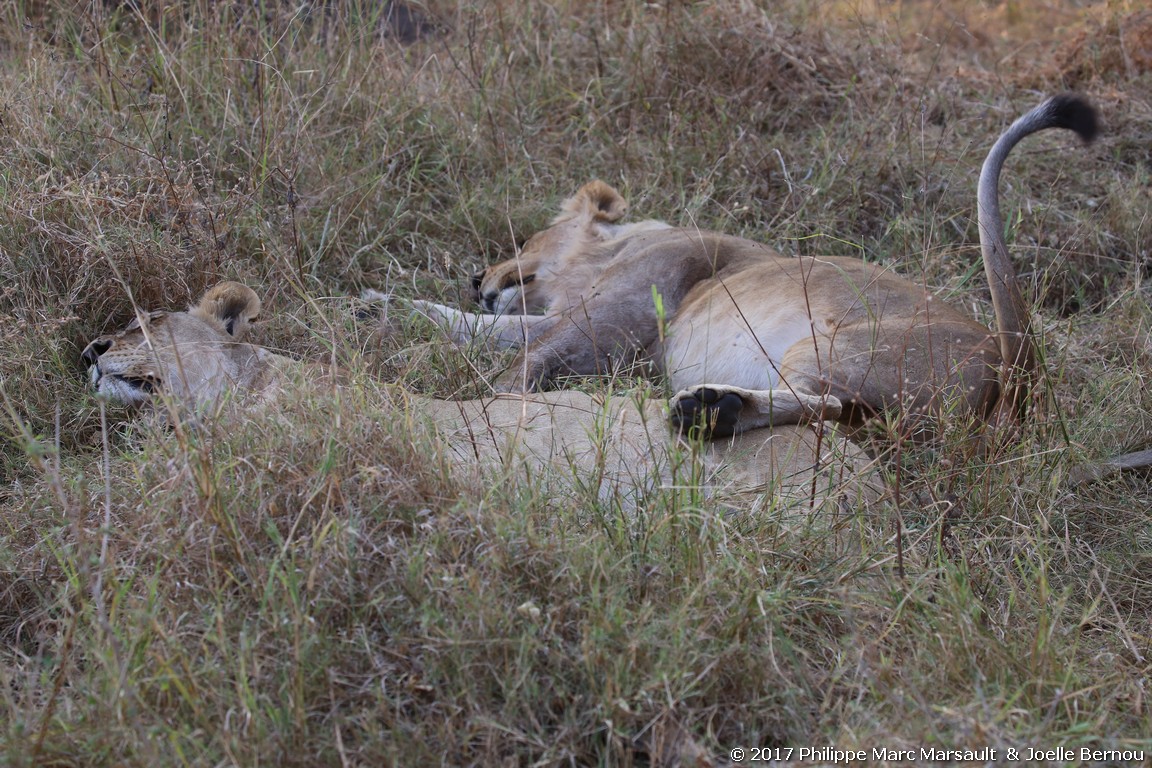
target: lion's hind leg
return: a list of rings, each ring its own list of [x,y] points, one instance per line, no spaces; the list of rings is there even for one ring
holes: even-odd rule
[[[841,401],[832,395],[813,395],[791,389],[751,390],[725,385],[701,384],[682,391],[672,398],[670,406],[670,420],[677,430],[686,434],[698,429],[705,437],[722,438],[759,427],[838,419],[842,411]]]

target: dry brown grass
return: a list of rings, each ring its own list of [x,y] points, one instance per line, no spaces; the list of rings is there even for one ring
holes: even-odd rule
[[[632,765],[725,756],[731,747],[1124,747],[1149,749],[1149,478],[1129,475],[1075,491],[1061,483],[1078,461],[1152,443],[1152,321],[1147,284],[1152,226],[1152,75],[1142,54],[1147,15],[1135,3],[1013,2],[797,3],[429,3],[445,31],[407,47],[384,35],[379,4],[349,0],[306,15],[291,5],[199,2],[157,5],[141,16],[128,4],[57,1],[0,8],[0,571],[0,762],[7,764]],[[1075,85],[1102,108],[1106,135],[1086,151],[1065,136],[1042,136],[1015,154],[1002,184],[1012,250],[1043,329],[1049,408],[985,460],[974,460],[958,433],[933,446],[900,446],[890,463],[900,500],[857,513],[851,549],[833,546],[818,520],[803,532],[667,495],[630,521],[590,493],[558,498],[529,483],[461,488],[435,463],[429,435],[380,411],[374,375],[443,397],[480,391],[474,365],[416,324],[375,346],[341,298],[369,287],[463,303],[472,270],[509,252],[582,182],[600,176],[624,189],[635,213],[755,237],[796,253],[846,253],[886,262],[986,319],[984,279],[975,269],[974,173],[998,130],[1046,93]],[[85,340],[124,324],[133,307],[181,307],[221,277],[250,282],[268,302],[264,341],[302,358],[338,357],[358,382],[342,400],[302,397],[266,420],[172,432],[113,413],[105,430],[77,358]]]

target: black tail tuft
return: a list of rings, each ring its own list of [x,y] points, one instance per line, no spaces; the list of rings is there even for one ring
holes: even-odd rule
[[[1075,132],[1086,143],[1093,141],[1099,133],[1099,121],[1097,111],[1086,98],[1079,94],[1071,93],[1055,95],[1048,101],[1048,110],[1054,127],[1066,128]]]

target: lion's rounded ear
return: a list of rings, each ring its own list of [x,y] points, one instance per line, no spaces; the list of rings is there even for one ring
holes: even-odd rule
[[[628,203],[619,192],[609,185],[599,180],[595,180],[585,185],[580,191],[585,195],[591,204],[594,219],[603,222],[615,222],[624,216],[628,209]]]
[[[589,215],[593,221],[607,223],[618,221],[625,215],[628,209],[628,203],[614,188],[600,180],[594,180],[581,187],[575,195],[563,204],[562,210],[572,213]]]
[[[238,338],[245,333],[253,322],[258,318],[262,304],[256,293],[249,287],[235,281],[225,281],[208,290],[191,313],[199,316],[203,319],[220,323],[228,334]]]

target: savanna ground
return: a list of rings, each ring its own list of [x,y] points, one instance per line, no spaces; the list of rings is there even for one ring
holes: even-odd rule
[[[1135,0],[966,2],[555,2],[428,3],[438,25],[404,44],[376,3],[154,3],[16,2],[0,9],[0,762],[11,765],[711,765],[739,747],[1150,747],[1149,654],[1152,650],[1152,486],[1138,473],[1076,488],[1064,482],[1081,462],[1151,444],[1152,20]],[[530,483],[457,484],[445,472],[427,436],[407,420],[360,415],[378,380],[445,398],[481,395],[500,358],[465,356],[418,322],[379,337],[357,322],[349,297],[366,287],[466,304],[470,274],[546,223],[559,201],[594,176],[618,185],[636,214],[767,240],[787,252],[852,254],[885,263],[990,321],[974,218],[974,175],[997,132],[1050,91],[1085,91],[1102,110],[1105,134],[1087,149],[1068,135],[1036,136],[1014,153],[1001,188],[1012,252],[1039,317],[1047,373],[1036,419],[977,458],[960,432],[914,447],[876,431],[890,498],[852,511],[850,546],[825,524],[789,528],[659,494],[629,518],[593,492],[549,495]],[[133,308],[181,308],[224,277],[250,283],[267,301],[261,341],[302,359],[335,358],[357,381],[348,397],[285,403],[291,418],[170,430],[99,405],[88,392],[79,353],[86,340],[127,323]]]

